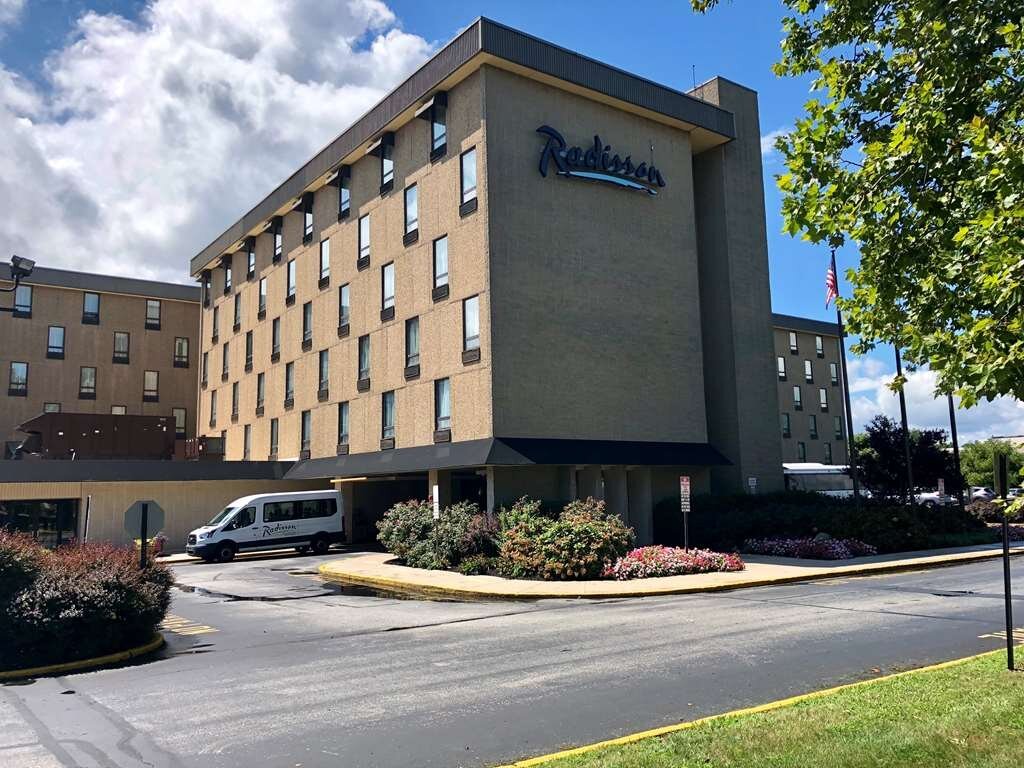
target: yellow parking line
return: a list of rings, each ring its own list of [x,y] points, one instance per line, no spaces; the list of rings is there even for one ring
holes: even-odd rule
[[[171,614],[167,614],[160,626],[163,629],[184,636],[190,636],[220,631],[208,625],[199,624],[186,618]]]

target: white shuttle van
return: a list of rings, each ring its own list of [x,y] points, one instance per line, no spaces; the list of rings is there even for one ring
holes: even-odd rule
[[[209,561],[231,561],[237,552],[276,549],[293,546],[301,553],[312,551],[317,554],[325,554],[332,543],[344,541],[344,519],[341,495],[335,491],[308,491],[304,492],[264,494],[242,497],[231,502],[206,525],[191,531],[187,537],[186,552]]]

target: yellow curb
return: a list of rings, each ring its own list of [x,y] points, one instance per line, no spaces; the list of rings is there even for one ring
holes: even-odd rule
[[[371,587],[398,592],[438,597],[466,598],[496,600],[574,599],[603,599],[647,597],[717,592],[809,581],[863,576],[955,566],[1002,557],[1002,551],[987,551],[974,553],[960,553],[959,557],[921,562],[907,560],[890,563],[874,563],[835,572],[822,572],[789,575],[710,585],[651,588],[640,586],[644,579],[635,580],[635,589],[580,593],[571,591],[572,582],[558,582],[564,589],[544,591],[496,591],[457,586],[444,586],[410,581],[399,578],[371,575],[344,570],[345,561],[329,561],[318,566],[319,575],[326,580]],[[1018,547],[1010,552],[1011,557],[1024,556],[1024,549]],[[462,578],[470,579],[475,577],[458,574]]]
[[[62,674],[68,672],[103,666],[124,661],[153,652],[164,645],[165,640],[161,634],[155,633],[153,639],[144,645],[127,650],[103,656],[50,665],[14,670],[0,671],[0,680],[11,680],[48,675]]]
[[[751,707],[740,709],[653,729],[638,732],[621,737],[539,756],[496,767],[501,768],[528,768],[572,756],[591,752],[614,746],[619,746],[695,728],[715,721],[767,712],[790,707],[804,701],[824,697],[844,690],[875,684],[893,679],[956,666],[972,660],[1005,652],[998,649],[962,658],[846,684],[798,695]]]

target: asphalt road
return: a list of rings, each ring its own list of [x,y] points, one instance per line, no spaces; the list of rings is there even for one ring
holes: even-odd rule
[[[561,600],[513,603],[432,602],[342,593],[312,577],[318,557],[285,557],[177,567],[177,580],[188,589],[175,591],[167,648],[156,659],[130,666],[0,687],[0,764],[7,768],[59,766],[275,766],[388,767],[489,765],[1003,646],[999,637],[979,637],[1002,630],[1001,571],[999,561],[879,577],[834,580],[704,595],[591,601]],[[1015,560],[1014,572],[1024,595],[1024,559]]]

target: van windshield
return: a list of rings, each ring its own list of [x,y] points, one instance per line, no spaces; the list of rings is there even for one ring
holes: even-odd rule
[[[211,519],[208,524],[211,525],[216,525],[222,522],[238,508],[229,505]]]

